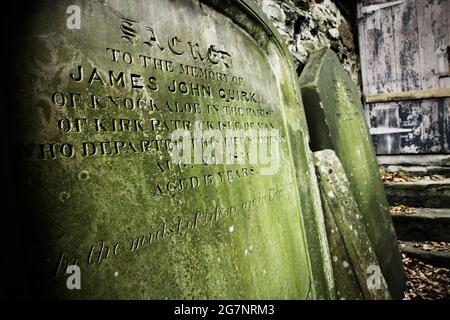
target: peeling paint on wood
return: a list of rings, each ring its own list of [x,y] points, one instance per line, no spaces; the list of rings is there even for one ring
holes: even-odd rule
[[[450,131],[449,133],[450,97],[449,62],[447,58],[447,49],[450,44],[450,0],[408,0],[398,5],[381,9],[372,14],[359,15],[360,47],[362,63],[363,92],[365,96],[365,114],[373,133],[372,137],[378,154],[449,153]],[[385,2],[377,0],[362,0],[358,7],[361,14],[362,7]]]

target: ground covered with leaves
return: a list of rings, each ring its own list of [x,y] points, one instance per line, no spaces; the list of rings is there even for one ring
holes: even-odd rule
[[[383,181],[384,182],[406,182],[422,180],[422,177],[417,177],[415,176],[413,177],[403,172],[389,172],[382,168],[380,168],[380,174]]]
[[[412,214],[416,212],[415,208],[407,206],[408,205],[397,205],[395,206],[391,206],[389,207],[390,211],[391,214],[402,213],[408,214]]]
[[[406,287],[404,300],[425,300],[446,299],[450,299],[450,269],[438,268],[428,264],[426,264],[417,259],[411,258],[404,254],[402,254],[406,275]]]
[[[385,182],[411,182],[427,180],[436,181],[445,179],[444,178],[444,177],[440,175],[428,175],[420,176],[410,175],[407,173],[399,171],[395,172],[390,172],[383,168],[380,168],[380,175],[384,183]]]

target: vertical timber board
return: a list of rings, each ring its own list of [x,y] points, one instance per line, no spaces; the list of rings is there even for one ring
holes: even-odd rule
[[[439,98],[437,99],[429,99],[421,101],[420,110],[424,122],[422,125],[423,130],[422,145],[419,153],[449,153],[448,142],[449,142],[448,137],[449,133],[447,124],[446,123],[445,115],[447,114],[445,102],[450,99]]]
[[[409,0],[391,8],[390,14],[393,20],[393,29],[392,31],[394,35],[393,42],[395,50],[394,54],[396,63],[395,72],[395,78],[398,83],[397,86],[397,92],[417,90],[421,89],[420,77],[419,72],[420,67],[419,50],[418,23],[416,8],[416,0]],[[383,12],[387,15],[389,11]]]
[[[445,124],[445,117],[444,98],[435,99],[412,101],[406,101],[398,102],[399,108],[400,127],[412,130],[401,138],[401,153],[409,154],[424,153],[440,153],[448,151],[448,141],[446,137],[448,131]]]
[[[444,57],[441,56],[439,63],[439,73],[441,73],[441,77],[439,79],[439,88],[450,88],[450,1],[443,1],[443,6],[444,4],[443,10],[446,14],[445,18],[445,22],[441,30],[440,35],[444,34],[444,40],[443,47],[441,47],[441,54],[444,49],[445,50]]]
[[[397,92],[398,86],[396,75],[397,65],[396,67],[395,42],[394,17],[390,13],[392,8],[385,8],[376,11],[371,14],[364,14],[362,20],[364,32],[364,43],[360,50],[365,52],[365,61],[367,71],[365,77],[367,77],[365,82],[369,86],[364,91],[365,95],[388,92]],[[376,2],[373,1],[363,1],[365,7]]]
[[[319,193],[314,181],[313,164],[307,144],[308,132],[294,77],[295,72],[277,35],[260,20],[246,1],[169,1],[151,0],[124,6],[122,1],[80,1],[81,30],[66,28],[68,1],[41,1],[30,6],[22,5],[14,18],[18,28],[10,39],[13,43],[8,71],[13,79],[8,85],[11,123],[18,202],[23,226],[24,249],[32,296],[66,298],[186,299],[195,298],[303,299],[329,296],[311,283],[313,264],[309,254],[313,245],[305,231],[304,217],[317,215]],[[173,164],[171,157],[170,133],[181,127],[192,133],[197,120],[201,128],[224,130],[249,127],[278,129],[281,136],[279,169],[272,174],[263,174],[263,164],[231,164],[215,163]],[[65,266],[76,263],[81,269],[82,290],[67,290]],[[232,112],[230,107],[244,106],[243,112]],[[326,256],[326,248],[314,248]]]
[[[444,98],[444,118],[445,122],[444,125],[446,136],[447,146],[446,153],[450,153],[450,98],[446,98],[445,100]]]
[[[363,43],[364,47],[367,42],[366,34],[365,17],[362,13],[362,8],[365,4],[364,1],[358,1],[357,6],[357,17],[358,39],[360,62],[361,69],[362,91],[363,97],[369,94],[368,73],[368,59],[366,50],[363,50]],[[363,104],[364,108],[364,115],[368,124],[370,124],[370,109]]]
[[[439,88],[439,75],[446,70],[444,61],[446,58],[446,48],[450,43],[448,23],[447,21],[449,14],[448,1],[442,0],[427,1],[422,0],[416,2],[418,21],[420,60],[420,70],[422,89],[428,89]]]
[[[442,128],[444,136],[442,139],[445,141],[445,145],[442,151],[444,153],[450,153],[450,98],[440,98],[442,99],[438,99],[437,104],[438,102],[438,108],[442,108],[443,111],[442,116],[443,120],[442,121]]]

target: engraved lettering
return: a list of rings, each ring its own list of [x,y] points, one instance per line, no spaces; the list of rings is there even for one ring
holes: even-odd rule
[[[134,23],[136,23],[136,21],[127,18],[123,18],[122,22],[120,26],[122,33],[121,39],[122,39],[126,42],[133,44],[133,45],[139,42],[139,37],[134,27]]]
[[[146,41],[142,42],[150,47],[152,47],[155,45],[152,43],[155,43],[162,52],[164,50],[164,46],[162,45],[161,44],[157,38],[155,33],[153,29],[149,26],[146,26],[145,29],[148,30],[150,35],[149,36],[148,41]]]
[[[170,50],[176,55],[182,55],[185,51],[181,49],[176,49],[177,44],[181,43],[182,41],[177,38],[177,36],[175,36],[173,37],[168,39],[168,45]]]
[[[125,86],[124,77],[124,73],[122,72],[119,73],[117,77],[115,76],[113,71],[110,70],[109,73],[110,85],[112,86],[116,85],[120,85],[123,87]]]
[[[78,74],[76,75],[75,76],[72,72],[70,75],[71,78],[75,81],[79,82],[83,80],[83,67],[81,65],[77,66],[77,68]]]
[[[100,76],[97,72],[97,68],[94,68],[88,82],[90,84],[94,83],[92,82],[95,81],[99,81],[103,86],[104,84],[104,82]]]

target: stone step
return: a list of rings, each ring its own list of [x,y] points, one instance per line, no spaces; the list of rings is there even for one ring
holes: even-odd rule
[[[406,254],[410,257],[418,259],[425,263],[430,264],[436,267],[446,268],[450,268],[450,251],[438,251],[434,250],[428,251],[423,249],[420,243],[414,242],[400,242],[399,247],[401,252]],[[420,245],[420,247],[416,247],[416,243]]]
[[[431,176],[435,175],[445,177],[450,177],[450,166],[412,166],[392,165],[382,166],[385,171],[393,173],[396,172],[400,172],[404,173],[409,176],[417,176],[421,177],[426,176]]]
[[[412,241],[427,241],[450,242],[450,209],[422,208],[412,208],[413,213],[393,213],[392,217],[397,235],[397,238],[401,240]]]
[[[397,205],[402,204],[414,207],[439,208],[450,208],[450,179],[436,180],[438,181],[428,180],[422,180],[410,182],[385,182],[386,195],[390,205]]]
[[[384,166],[393,165],[416,166],[422,166],[425,164],[428,166],[445,166],[450,167],[450,154],[444,155],[431,155],[413,154],[411,155],[381,155],[377,156],[378,163]]]

